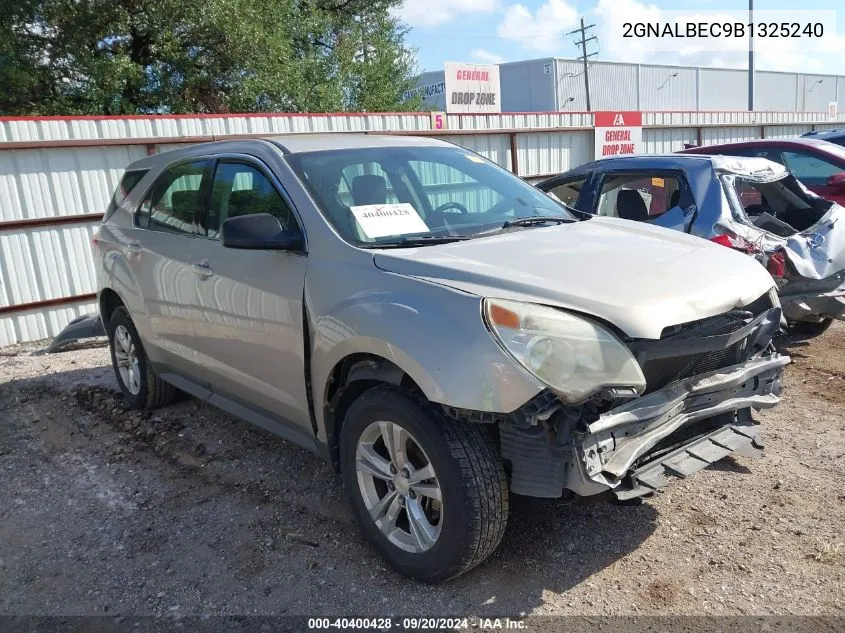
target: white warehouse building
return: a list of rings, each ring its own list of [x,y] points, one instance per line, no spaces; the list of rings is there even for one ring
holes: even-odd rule
[[[589,62],[590,110],[689,111],[748,110],[748,76],[746,70],[611,62]],[[499,64],[502,91],[501,104],[502,112],[542,112],[587,111],[583,64],[579,59],[547,58]],[[800,112],[827,111],[830,103],[836,102],[841,112],[845,103],[845,76],[763,71],[756,71],[755,76],[755,111]],[[446,111],[444,71],[423,72],[419,77],[417,91],[423,96],[423,109]]]

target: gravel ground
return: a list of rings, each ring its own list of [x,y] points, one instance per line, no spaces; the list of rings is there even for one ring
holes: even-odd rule
[[[339,477],[315,456],[189,398],[149,416],[126,411],[118,397],[106,347],[97,342],[55,355],[32,356],[35,346],[1,349],[0,357],[0,614],[52,615],[131,614],[137,615],[362,614],[517,616],[525,614],[619,615],[624,614],[792,614],[842,616],[845,609],[845,350],[845,323],[838,323],[823,336],[808,343],[784,341],[795,362],[788,368],[784,404],[759,415],[765,425],[766,456],[762,459],[728,458],[638,507],[513,498],[507,535],[495,556],[469,574],[437,588],[410,581],[387,569],[362,538],[345,503]]]

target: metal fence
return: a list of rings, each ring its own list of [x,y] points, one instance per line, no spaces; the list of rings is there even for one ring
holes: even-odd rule
[[[571,112],[563,113],[512,113],[496,115],[448,115],[445,130],[433,130],[430,114],[354,114],[110,117],[0,118],[0,346],[55,336],[72,318],[95,309],[95,284],[90,247],[92,234],[126,166],[137,158],[189,144],[234,137],[258,137],[274,134],[328,132],[374,132],[434,136],[467,147],[531,181],[572,168],[593,158],[593,114]],[[651,153],[681,150],[685,143],[699,144],[719,141],[788,136],[835,126],[825,113],[765,112],[645,112],[642,150]]]

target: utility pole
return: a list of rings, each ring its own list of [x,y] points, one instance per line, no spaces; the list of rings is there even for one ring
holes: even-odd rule
[[[753,16],[753,0],[749,0],[749,25],[750,29],[749,38],[748,69],[748,110],[753,112],[755,99],[755,76],[754,53],[754,28],[755,26]]]
[[[587,54],[587,43],[598,39],[595,36],[587,37],[587,33],[588,29],[594,28],[595,24],[585,25],[583,16],[580,20],[581,25],[580,28],[566,34],[569,35],[580,34],[581,40],[574,43],[578,46],[581,46],[582,54],[579,58],[583,60],[583,70],[585,87],[586,103],[587,111],[591,111],[590,94],[588,72],[588,59],[598,54],[595,52]]]

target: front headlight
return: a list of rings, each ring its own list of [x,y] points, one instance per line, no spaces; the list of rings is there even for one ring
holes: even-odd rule
[[[640,367],[628,348],[613,334],[596,323],[560,310],[535,304],[497,299],[484,299],[483,313],[487,325],[503,349],[528,371],[556,392],[566,403],[577,404],[602,388],[611,387],[631,387],[640,392],[645,388],[646,382]]]

